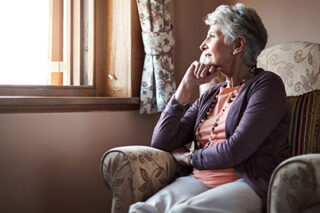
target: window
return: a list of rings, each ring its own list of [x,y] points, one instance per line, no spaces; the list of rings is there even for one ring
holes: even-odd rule
[[[11,20],[4,22],[3,31],[0,36],[2,67],[0,70],[0,85],[92,85],[93,75],[91,55],[93,53],[92,49],[93,19],[93,1],[87,0],[82,1],[62,0],[34,0],[33,2],[22,0],[1,2],[0,16],[1,20]]]
[[[0,85],[9,84],[45,84],[45,72],[40,72],[46,69],[48,36],[48,29],[49,17],[48,15],[49,1],[36,1],[41,9],[36,13],[32,12],[27,8],[34,7],[34,5],[27,1],[19,0],[21,1],[2,1],[0,4],[0,16],[2,28],[2,32],[0,35],[0,44],[1,48],[0,53],[1,62],[0,77]],[[37,59],[38,63],[34,63]],[[43,10],[44,8],[48,10]]]
[[[41,108],[46,108],[71,111],[76,108],[92,109],[90,107],[105,109],[112,107],[112,109],[137,109],[141,75],[144,54],[141,38],[141,32],[135,0],[40,0],[33,2],[21,0],[12,5],[11,1],[2,2],[1,10],[15,11],[16,19],[5,18],[7,27],[19,30],[10,37],[16,41],[12,43],[7,42],[8,47],[22,43],[27,46],[17,46],[23,54],[17,54],[2,50],[1,54],[6,54],[11,61],[8,67],[1,71],[0,76],[5,72],[16,73],[8,77],[15,80],[4,80],[0,82],[0,112],[11,111],[15,109],[30,109],[30,111],[37,111]],[[54,42],[56,38],[45,36],[45,22],[50,23],[50,17],[57,21],[54,15],[59,14],[58,10],[46,14],[34,5],[38,3],[42,7],[53,8],[52,1],[63,3],[63,60],[52,60],[53,47],[50,54],[43,54],[44,50],[35,46],[40,43],[55,46]],[[63,84],[59,86],[51,84],[51,72],[63,72]],[[17,15],[16,8],[22,8],[23,12],[27,11],[30,16],[26,19],[28,23],[22,24],[23,16]],[[47,67],[41,61],[45,56],[50,59]],[[2,43],[10,38],[7,34],[5,38],[0,37]],[[39,21],[39,16],[48,18]],[[42,74],[32,74],[36,70]],[[48,24],[46,29],[53,29]],[[16,72],[23,69],[22,74]],[[27,76],[32,80],[26,80]],[[89,10],[84,12],[85,7]],[[44,45],[47,49],[49,45]]]

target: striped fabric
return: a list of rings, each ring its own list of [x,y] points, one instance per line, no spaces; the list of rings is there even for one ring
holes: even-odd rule
[[[320,94],[320,90],[316,90],[299,96],[295,96],[289,97],[289,102],[291,109],[291,119],[288,138],[289,140],[291,151],[292,156],[300,155],[303,154],[320,152],[320,127],[319,129],[320,121],[320,105],[319,100]]]

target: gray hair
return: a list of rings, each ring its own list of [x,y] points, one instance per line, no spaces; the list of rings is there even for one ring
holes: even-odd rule
[[[241,36],[245,38],[246,42],[242,58],[247,65],[251,67],[256,66],[257,58],[261,51],[265,48],[267,41],[268,36],[265,28],[260,18],[254,9],[248,7],[238,2],[235,6],[222,5],[217,7],[215,11],[209,14],[204,22],[209,25],[219,24],[222,32],[225,37],[225,43],[230,44],[237,38]]]

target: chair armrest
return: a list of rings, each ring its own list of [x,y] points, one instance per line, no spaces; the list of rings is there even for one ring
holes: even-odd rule
[[[307,209],[311,207],[320,203],[320,154],[308,154],[290,158],[283,162],[276,168],[271,177],[268,192],[268,212],[274,213],[285,212],[302,212]]]
[[[101,163],[101,171],[106,185],[109,186],[113,196],[112,205],[112,212],[128,212],[128,209],[131,204],[136,202],[145,200],[172,181],[177,174],[179,167],[169,152],[162,151],[151,147],[143,146],[126,146],[114,148],[108,151],[103,155]]]

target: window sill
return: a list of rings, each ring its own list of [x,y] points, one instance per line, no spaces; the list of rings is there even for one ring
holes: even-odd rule
[[[0,96],[0,113],[39,112],[66,112],[89,111],[105,110],[110,111],[137,110],[139,107],[139,97],[126,98],[108,97],[55,97],[33,96]]]

